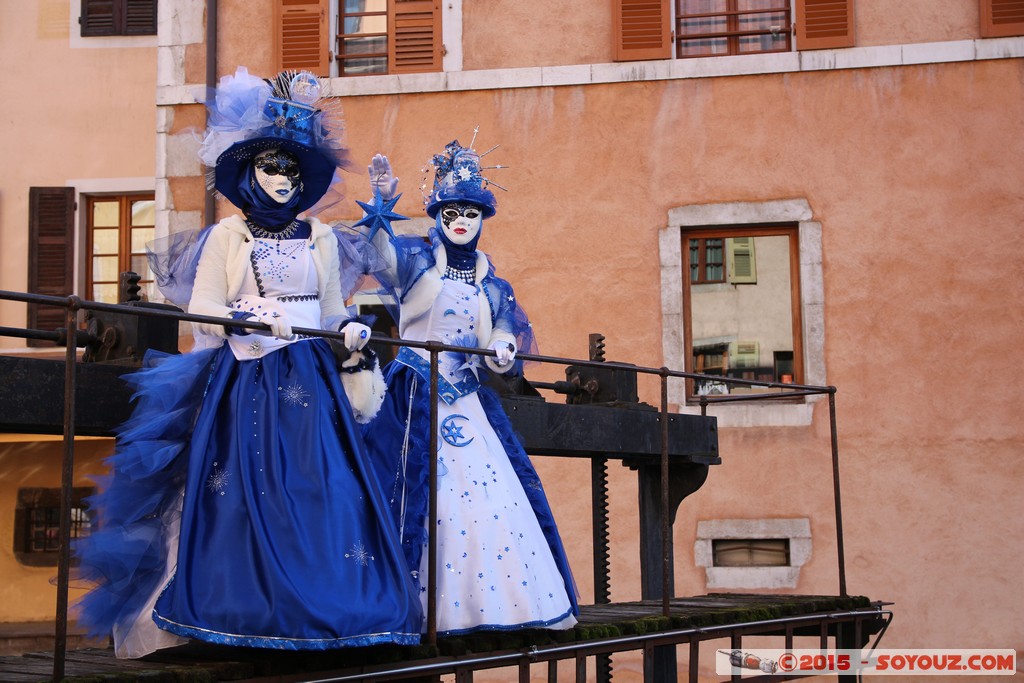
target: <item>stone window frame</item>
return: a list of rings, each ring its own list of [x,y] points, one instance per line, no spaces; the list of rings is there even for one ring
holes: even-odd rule
[[[739,233],[746,226],[776,223],[797,224],[798,240],[803,348],[804,380],[806,384],[824,386],[826,382],[824,351],[824,291],[822,265],[822,225],[814,220],[809,202],[804,198],[756,202],[732,202],[682,205],[668,210],[668,225],[659,231],[659,247],[661,282],[662,340],[665,366],[674,369],[685,369],[683,299],[684,276],[682,263],[683,229],[710,226],[735,227]],[[799,402],[782,403],[773,401],[709,405],[707,413],[717,418],[720,427],[810,426],[813,415],[813,407],[823,396],[810,396]],[[669,402],[678,406],[679,413],[700,413],[699,405],[687,405],[685,380],[669,379]]]
[[[698,521],[694,547],[695,565],[705,569],[707,589],[793,589],[798,587],[801,567],[811,559],[812,547],[810,520],[806,518],[781,518],[777,519],[723,519]],[[716,567],[713,563],[713,541],[727,539],[787,539],[789,543],[789,566],[739,567]]]

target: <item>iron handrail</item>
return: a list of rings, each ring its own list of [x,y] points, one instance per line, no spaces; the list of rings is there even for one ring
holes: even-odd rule
[[[662,536],[662,614],[669,617],[669,586],[672,573],[669,546],[671,523],[669,509],[668,378],[714,381],[745,386],[756,386],[782,389],[779,393],[736,396],[699,397],[701,413],[705,415],[708,404],[738,400],[765,400],[827,394],[829,399],[834,498],[840,595],[847,596],[841,510],[837,432],[835,414],[835,387],[749,380],[608,361],[584,360],[520,352],[515,358],[524,361],[622,370],[660,377],[661,391],[660,517]],[[70,544],[71,493],[74,467],[74,410],[76,345],[66,345],[64,445],[62,469],[58,567],[58,596],[53,681],[64,678],[64,660],[66,648]],[[192,314],[173,309],[89,301],[74,295],[63,297],[0,290],[0,299],[65,308],[66,316],[63,337],[66,344],[67,330],[74,328],[78,310],[103,311],[145,317],[173,318],[179,321],[215,325],[268,333],[271,326],[258,322]],[[430,446],[433,456],[429,465],[429,505],[428,566],[436,567],[437,540],[433,530],[436,526],[437,442],[438,359],[441,352],[453,352],[495,357],[498,353],[489,349],[398,339],[372,334],[369,341],[428,350],[430,362],[431,435]],[[437,634],[436,611],[437,571],[429,571],[427,592],[427,642],[436,645]],[[0,328],[0,336],[20,336],[32,338],[62,338],[61,331],[15,330],[18,334],[10,334],[13,328]],[[292,334],[340,340],[345,337],[341,332],[293,326]]]

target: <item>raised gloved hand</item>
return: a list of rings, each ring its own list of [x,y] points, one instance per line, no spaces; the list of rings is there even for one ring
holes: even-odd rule
[[[368,170],[370,180],[371,192],[379,190],[383,199],[388,200],[394,196],[398,183],[398,178],[392,175],[392,170],[389,162],[386,156],[377,153],[371,160]]]
[[[351,352],[361,350],[369,340],[371,329],[365,324],[353,321],[348,323],[339,330],[344,336],[343,342],[345,347]]]
[[[500,367],[504,367],[515,360],[516,348],[514,344],[510,342],[501,341],[495,343],[492,348],[496,353],[496,364]]]

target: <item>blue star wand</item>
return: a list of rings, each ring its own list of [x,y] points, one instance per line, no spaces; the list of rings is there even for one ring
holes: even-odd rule
[[[408,217],[397,213],[393,210],[402,195],[398,194],[390,199],[384,200],[379,188],[374,188],[374,196],[371,203],[355,202],[367,213],[362,219],[355,223],[353,227],[366,226],[368,230],[367,238],[372,240],[377,231],[382,229],[392,238],[396,237],[391,222],[401,220],[408,220]]]

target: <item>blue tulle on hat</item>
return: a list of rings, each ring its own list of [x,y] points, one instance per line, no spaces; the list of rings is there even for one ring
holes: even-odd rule
[[[326,85],[315,76],[306,72],[282,72],[272,82],[250,75],[245,67],[239,67],[235,74],[223,77],[215,90],[201,99],[209,110],[208,126],[199,154],[204,164],[214,169],[211,186],[237,206],[244,209],[246,201],[237,188],[253,158],[261,152],[271,149],[286,150],[297,157],[301,171],[298,210],[303,211],[317,203],[330,187],[336,169],[349,167],[348,153],[342,142],[343,126],[340,101],[327,97]]]

